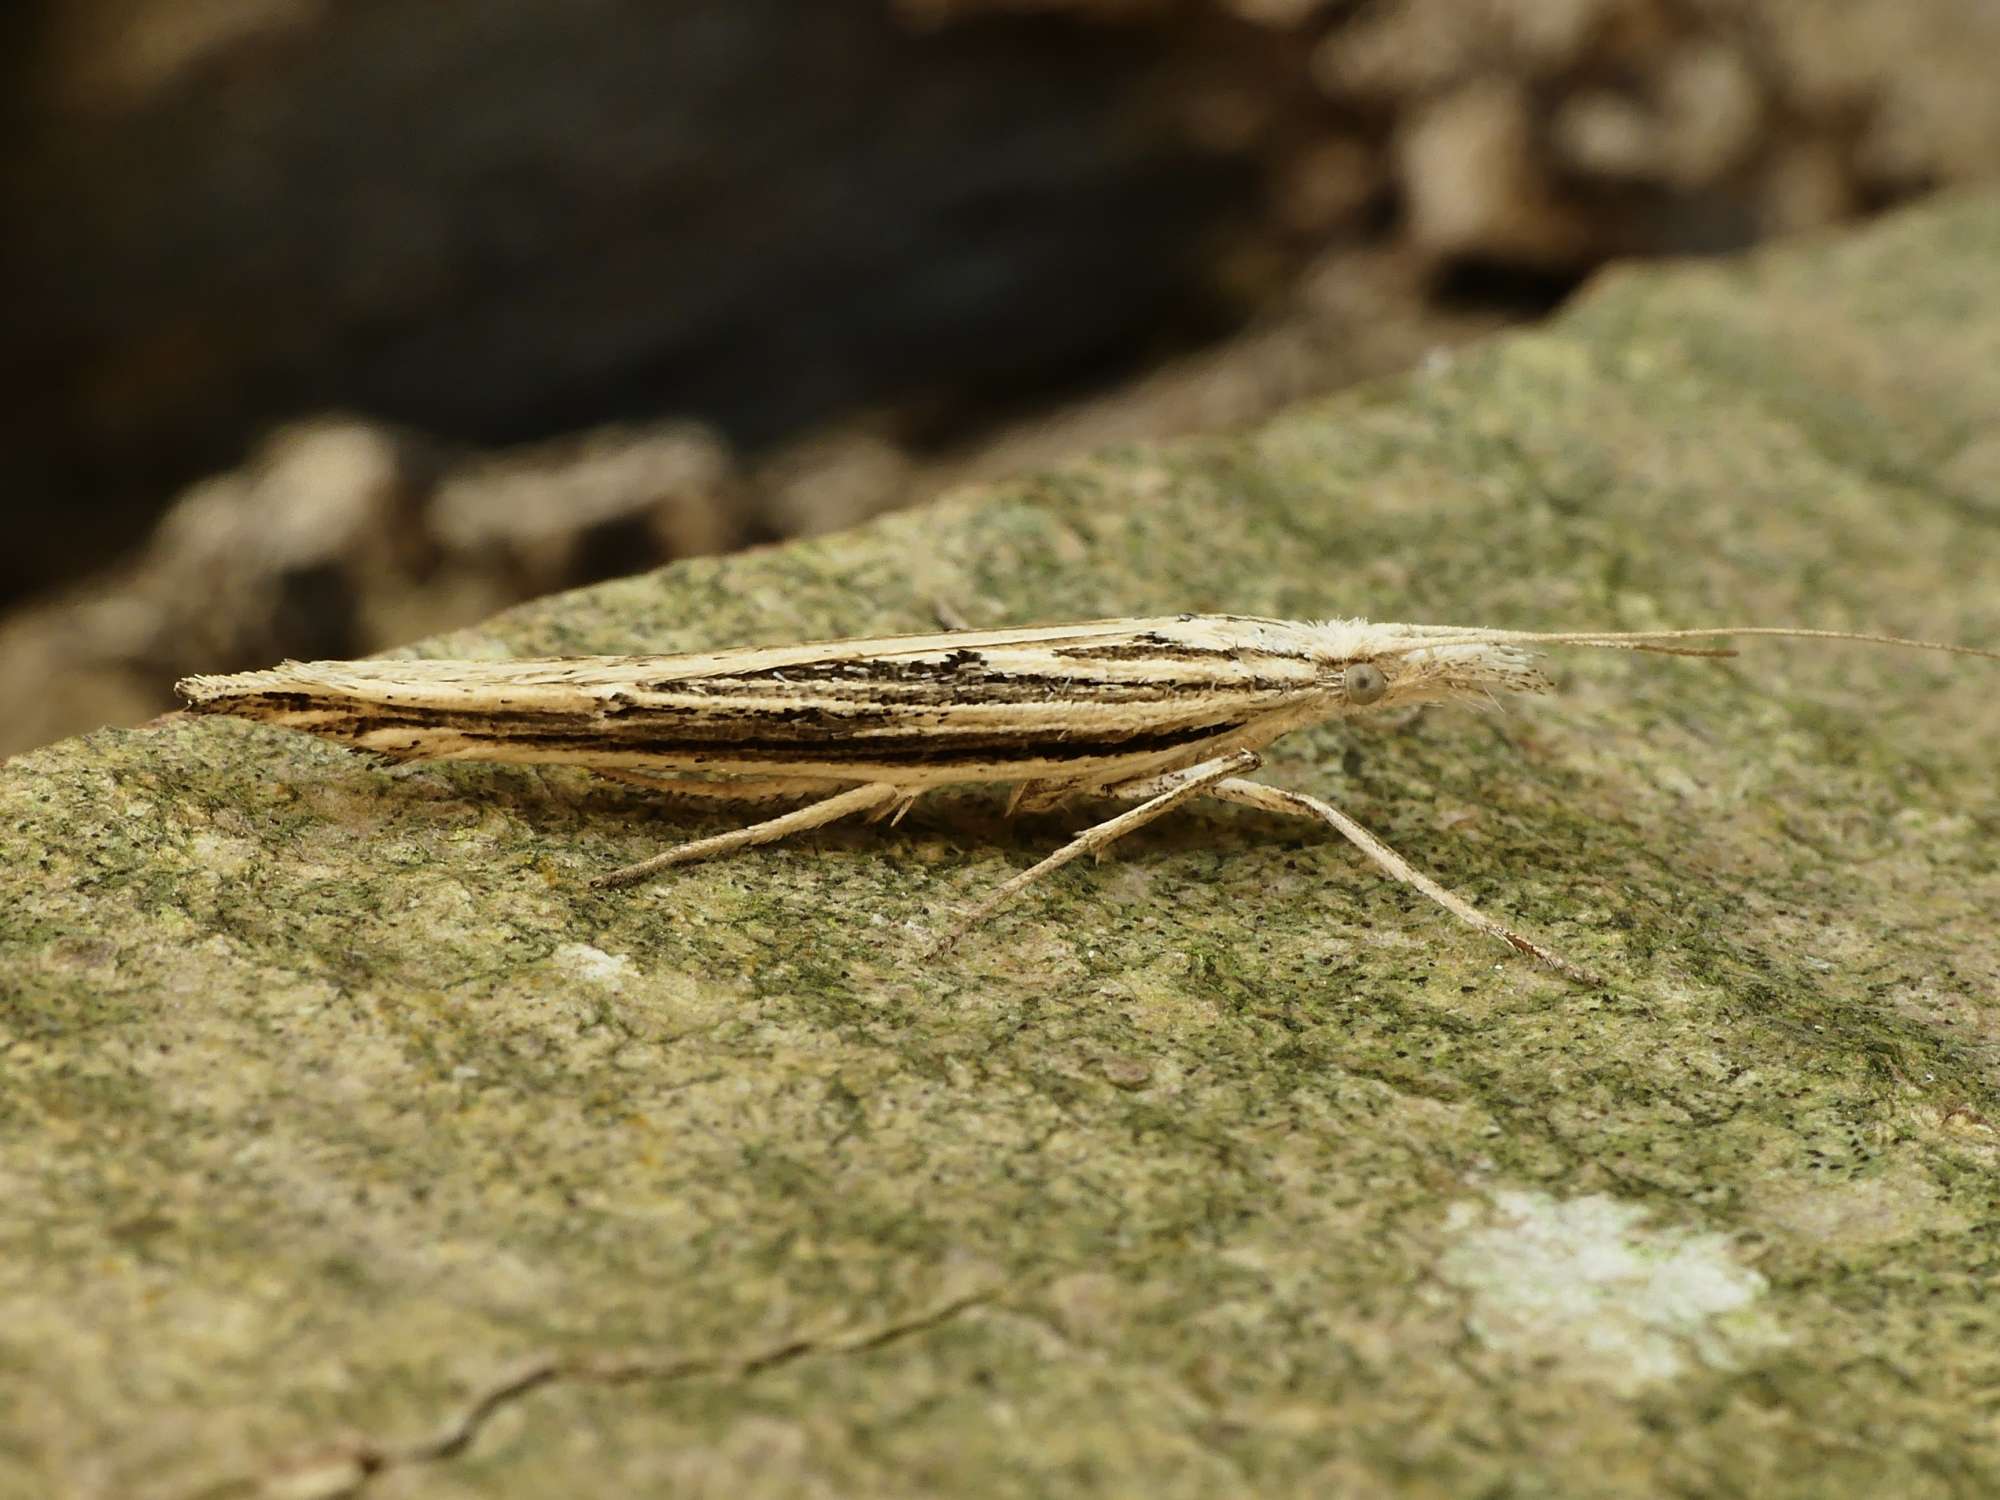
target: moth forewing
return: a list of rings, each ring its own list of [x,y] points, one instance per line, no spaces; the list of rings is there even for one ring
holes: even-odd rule
[[[971,632],[687,655],[476,662],[392,661],[297,663],[235,677],[190,679],[181,686],[195,708],[278,723],[400,759],[557,763],[716,775],[821,777],[922,787],[968,781],[1127,779],[1191,762],[1217,746],[1257,745],[1324,713],[1331,688],[1305,628],[1280,622],[1206,619],[1115,622],[1056,630]]]
[[[899,816],[924,789],[961,782],[1014,782],[1010,810],[1095,792],[1141,804],[1082,834],[975,909],[978,916],[1041,875],[1200,795],[1331,826],[1380,868],[1489,934],[1578,981],[1597,982],[1594,974],[1468,905],[1328,802],[1244,779],[1259,750],[1289,730],[1330,717],[1548,689],[1526,648],[1566,644],[1706,657],[1731,653],[1687,642],[1734,635],[1865,641],[1998,659],[2000,651],[1884,636],[1774,627],[1623,632],[1531,632],[1338,620],[1314,624],[1234,616],[1186,615],[664,655],[470,661],[289,662],[265,671],[184,679],[177,687],[195,711],[232,714],[294,728],[399,759],[573,764],[670,792],[824,799],[729,833],[692,841],[592,882],[625,885],[666,867],[776,839],[858,812]]]

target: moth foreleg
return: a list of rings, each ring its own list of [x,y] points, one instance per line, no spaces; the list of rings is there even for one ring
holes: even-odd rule
[[[851,788],[819,802],[731,832],[689,841],[638,863],[593,877],[589,884],[600,889],[633,884],[671,866],[714,857],[818,827],[848,815],[891,802],[906,793],[892,784],[873,783]]]
[[[1208,796],[1274,813],[1308,818],[1333,827],[1393,879],[1410,885],[1464,921],[1581,984],[1603,985],[1603,978],[1480,911],[1418,869],[1348,815],[1324,801],[1308,795],[1237,778],[1215,781],[1203,789]]]
[[[1036,864],[1008,879],[952,924],[934,945],[938,949],[949,947],[968,929],[1019,895],[1027,886],[1084,854],[1093,853],[1169,811],[1224,779],[1255,768],[1260,762],[1254,751],[1240,750],[1149,781],[1155,791],[1141,805],[1090,828]]]

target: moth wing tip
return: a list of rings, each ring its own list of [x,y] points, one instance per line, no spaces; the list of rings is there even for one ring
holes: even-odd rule
[[[173,686],[174,693],[186,702],[188,707],[198,710],[218,697],[222,690],[220,685],[225,679],[209,675],[191,675],[177,680]]]
[[[228,712],[235,701],[254,693],[283,688],[290,674],[282,668],[235,674],[197,674],[177,679],[173,689],[190,710],[198,712]]]

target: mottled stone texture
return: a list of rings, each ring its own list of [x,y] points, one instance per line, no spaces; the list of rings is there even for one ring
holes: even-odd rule
[[[25,1495],[1194,1495],[1961,1496],[2000,1487],[1993,1093],[2000,1056],[1998,667],[1851,647],[1760,644],[1724,664],[1571,653],[1557,700],[1286,742],[1263,775],[1333,796],[1447,881],[1613,977],[1601,993],[1567,987],[1364,870],[1342,845],[1230,809],[1193,810],[1054,880],[946,961],[921,955],[920,929],[1052,846],[1074,818],[1007,823],[989,792],[935,799],[897,829],[843,828],[626,893],[591,894],[585,876],[722,821],[563,773],[379,767],[313,741],[230,721],[169,721],[38,750],[0,771],[0,1492]],[[423,649],[454,654],[649,649],[927,626],[939,598],[981,623],[1193,608],[1528,625],[1796,621],[2000,641],[2000,200],[1941,202],[1853,236],[1738,263],[1610,277],[1556,323],[1228,439],[1113,452],[805,545],[688,565],[540,603]]]

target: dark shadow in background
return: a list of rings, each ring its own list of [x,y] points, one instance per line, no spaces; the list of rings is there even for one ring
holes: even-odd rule
[[[52,8],[9,7],[0,189],[0,437],[11,548],[0,560],[0,601],[96,565],[131,542],[181,483],[234,463],[270,422],[340,408],[483,444],[531,439],[615,419],[674,413],[707,418],[750,447],[849,407],[916,402],[948,427],[957,412],[1143,361],[1178,334],[1211,333],[1218,319],[1201,255],[1213,226],[1249,199],[1248,170],[1178,148],[1147,117],[1149,44],[1131,31],[1092,32],[1055,20],[998,20],[918,36],[893,25],[885,0],[607,0],[556,6],[517,0],[345,0],[334,6],[242,0],[273,18],[132,99],[77,102]],[[171,0],[77,0],[111,15],[171,14]]]

